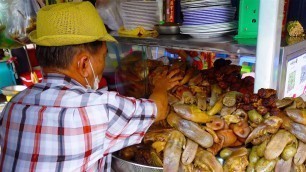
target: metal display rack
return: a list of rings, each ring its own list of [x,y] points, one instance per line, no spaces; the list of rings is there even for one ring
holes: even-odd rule
[[[252,45],[247,45],[238,43],[237,41],[233,39],[233,36],[221,37],[213,38],[197,39],[193,38],[188,35],[160,35],[156,38],[146,38],[124,37],[120,37],[115,32],[111,34],[116,38],[118,42],[126,44],[132,44],[147,46],[154,46],[170,48],[182,49],[186,50],[205,51],[210,51],[226,53],[231,54],[251,55],[255,56],[256,52],[256,40],[250,40],[255,43]]]
[[[256,56],[256,63],[255,76],[257,76],[255,80],[255,87],[254,92],[257,92],[261,88],[270,88],[277,89],[279,93],[279,98],[283,98],[284,93],[286,70],[287,70],[285,62],[287,62],[290,54],[290,52],[302,52],[306,51],[306,41],[302,41],[293,45],[289,46],[281,43],[281,35],[283,14],[284,0],[260,0],[259,24],[257,40],[243,40],[243,42],[247,42],[247,45],[236,40],[231,36],[202,39],[195,39],[187,35],[161,35],[156,38],[121,37],[114,33],[111,34],[121,43],[133,45],[140,45],[150,47],[158,46],[159,47],[181,49],[199,51],[211,51],[229,54],[246,55]]]

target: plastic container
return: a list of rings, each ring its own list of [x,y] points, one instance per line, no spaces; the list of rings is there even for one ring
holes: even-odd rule
[[[241,38],[257,38],[258,32],[258,26],[259,10],[259,6],[260,0],[242,0],[240,1],[239,18],[238,31],[238,35],[237,35],[234,37],[238,39]]]
[[[11,85],[16,85],[16,81],[14,75],[12,64],[8,63],[6,62],[8,61],[0,61],[0,88]],[[0,92],[1,94],[1,90]]]
[[[96,2],[96,8],[100,16],[103,20],[106,25],[112,30],[118,30],[123,24],[122,20],[117,8],[117,1],[114,0],[110,1],[103,0],[99,0],[97,1]]]

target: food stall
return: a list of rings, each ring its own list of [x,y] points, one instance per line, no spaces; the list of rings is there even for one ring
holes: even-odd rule
[[[115,80],[112,88],[126,95],[140,98],[147,97],[151,90],[150,79],[154,72],[179,69],[183,78],[180,86],[169,92],[169,113],[166,120],[153,125],[145,136],[142,144],[129,147],[114,154],[112,168],[116,171],[168,171],[180,169],[184,171],[290,171],[305,171],[306,143],[305,101],[300,96],[306,92],[301,86],[306,88],[305,65],[306,41],[301,41],[292,45],[281,43],[282,18],[284,1],[280,0],[265,1],[261,0],[259,14],[258,39],[243,40],[235,39],[231,36],[210,36],[198,38],[192,37],[187,34],[171,35],[160,35],[156,37],[123,37],[116,32],[111,34],[119,41],[118,45],[109,44],[109,64],[106,71]],[[158,51],[166,49],[182,50],[190,52],[200,52],[196,55],[203,55],[205,65],[193,67],[179,58],[160,58],[165,54]],[[251,76],[242,77],[241,72],[244,57],[252,61],[255,65],[255,79]],[[130,49],[143,53],[128,56]],[[130,91],[136,85],[137,90]],[[225,54],[226,58],[217,57]]]

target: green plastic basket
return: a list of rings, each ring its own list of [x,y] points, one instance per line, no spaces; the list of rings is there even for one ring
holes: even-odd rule
[[[235,38],[257,38],[258,32],[258,22],[259,10],[259,6],[260,0],[240,0],[239,15],[238,31],[238,35],[235,36]]]

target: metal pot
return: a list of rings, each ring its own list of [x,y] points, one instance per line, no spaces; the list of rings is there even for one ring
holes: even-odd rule
[[[179,26],[175,26],[174,24],[174,26],[170,26],[156,25],[155,27],[159,34],[171,35],[175,35],[180,33],[180,29]]]
[[[115,154],[113,154],[112,157],[112,165],[111,165],[114,172],[162,172],[163,170],[163,168],[161,167],[156,167],[139,164],[132,162],[121,159],[120,157]]]

